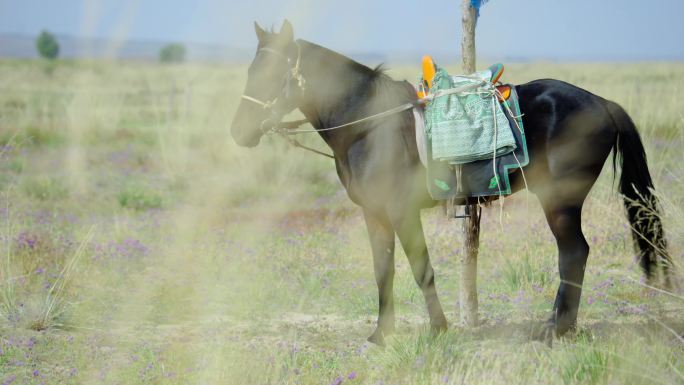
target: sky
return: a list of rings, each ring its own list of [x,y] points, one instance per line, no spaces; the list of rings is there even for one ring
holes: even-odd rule
[[[0,34],[37,35],[43,28],[60,35],[104,38],[118,41],[141,40],[215,44],[243,48],[253,47],[256,43],[252,21],[258,21],[262,26],[278,28],[286,17],[293,23],[296,36],[342,52],[458,52],[460,48],[460,0],[407,1],[403,0],[352,0],[336,1],[314,0],[5,0],[0,0]],[[684,0],[491,0],[482,8],[477,30],[477,54],[519,58],[650,60],[684,59],[684,21]]]

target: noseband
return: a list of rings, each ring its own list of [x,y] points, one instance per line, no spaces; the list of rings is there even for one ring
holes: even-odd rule
[[[261,48],[257,51],[257,55],[264,53],[269,53],[277,56],[285,60],[290,68],[287,73],[287,77],[281,93],[270,101],[263,101],[245,94],[241,95],[241,98],[259,105],[265,110],[270,112],[270,116],[262,121],[260,127],[261,131],[265,134],[277,128],[283,116],[278,113],[276,106],[282,100],[290,99],[291,95],[290,86],[292,80],[295,80],[300,91],[304,91],[305,80],[300,71],[301,47],[296,41],[297,51],[297,58],[293,66],[291,66],[292,59],[279,51],[266,47]]]

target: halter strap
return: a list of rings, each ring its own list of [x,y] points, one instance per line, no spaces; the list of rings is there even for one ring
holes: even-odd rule
[[[270,109],[277,99],[277,98],[270,102],[264,102],[250,96],[244,94],[240,96],[242,98],[262,106],[265,109]]]
[[[274,49],[266,47],[265,47],[258,49],[258,52],[266,52],[274,54],[284,59],[289,63],[291,60],[289,57],[278,51]]]
[[[294,66],[289,68],[287,76],[290,78],[297,80],[298,87],[303,91],[304,89],[305,80],[299,70],[301,55],[301,47],[296,41],[297,51],[297,58]],[[265,102],[251,96],[242,93],[241,98],[252,102],[262,106],[265,109],[270,109],[274,106],[278,99],[277,95],[273,100]],[[291,63],[292,59],[286,55],[274,49],[267,47],[263,47],[258,50],[257,53],[265,52],[277,55],[278,56],[287,61],[287,63]]]

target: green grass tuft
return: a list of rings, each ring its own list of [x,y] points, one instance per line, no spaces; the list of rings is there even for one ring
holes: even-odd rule
[[[552,279],[549,273],[541,270],[538,266],[534,266],[531,262],[529,256],[525,255],[522,259],[514,261],[506,260],[502,270],[504,280],[510,290],[516,290],[534,285],[540,288],[543,288],[552,281]]]
[[[142,185],[134,184],[128,184],[118,193],[117,198],[119,205],[124,208],[128,208],[138,210],[157,209],[162,207],[162,197],[158,192]]]

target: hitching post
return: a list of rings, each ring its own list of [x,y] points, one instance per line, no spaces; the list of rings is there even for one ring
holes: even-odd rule
[[[478,325],[477,271],[477,260],[479,244],[479,219],[478,204],[466,205],[466,217],[463,222],[464,246],[461,256],[460,307],[461,320],[467,327],[474,327]],[[464,74],[470,74],[476,71],[475,31],[481,0],[462,0],[462,39],[461,43],[462,69]]]

